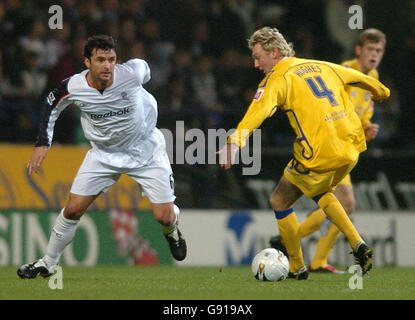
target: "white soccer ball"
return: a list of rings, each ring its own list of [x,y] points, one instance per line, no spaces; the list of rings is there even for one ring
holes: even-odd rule
[[[289,270],[289,262],[287,257],[280,251],[273,248],[268,248],[259,252],[254,258],[251,264],[251,269],[254,276],[257,280],[266,281],[281,281],[287,278]]]

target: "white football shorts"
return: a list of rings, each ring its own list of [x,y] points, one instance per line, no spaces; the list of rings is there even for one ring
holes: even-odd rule
[[[163,203],[174,202],[175,198],[174,191],[174,183],[173,174],[166,150],[157,157],[152,159],[148,164],[138,168],[128,169],[121,169],[112,167],[104,164],[99,161],[94,149],[90,149],[85,157],[72,184],[70,192],[77,195],[87,196],[92,195],[97,195],[108,190],[119,178],[121,174],[126,174],[136,181],[141,187],[143,196],[147,196],[151,203]]]

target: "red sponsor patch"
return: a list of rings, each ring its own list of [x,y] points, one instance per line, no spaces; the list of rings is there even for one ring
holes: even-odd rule
[[[259,101],[261,98],[264,91],[263,89],[258,89],[256,93],[255,94],[253,99]]]

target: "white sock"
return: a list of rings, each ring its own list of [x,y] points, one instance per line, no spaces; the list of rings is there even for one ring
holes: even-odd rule
[[[362,240],[361,240],[357,242],[354,252],[357,252],[359,247],[360,247],[361,244],[365,244],[366,243]]]
[[[178,236],[177,229],[178,220],[180,212],[180,208],[179,210],[178,206],[174,205],[175,220],[174,221],[170,226],[164,226],[162,227],[163,231],[164,234],[172,236],[177,240],[178,240]]]
[[[64,209],[62,209],[56,220],[53,228],[52,229],[49,241],[46,252],[46,254],[43,259],[49,267],[58,264],[59,260],[64,249],[73,239],[79,222],[81,220],[71,220],[64,217],[63,214]]]

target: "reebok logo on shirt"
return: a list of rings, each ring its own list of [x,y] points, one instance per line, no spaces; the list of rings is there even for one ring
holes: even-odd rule
[[[114,116],[120,116],[129,113],[129,107],[126,107],[122,110],[120,110],[116,112],[112,111],[102,114],[90,114],[91,119],[95,119],[93,120],[99,119],[106,118]]]

